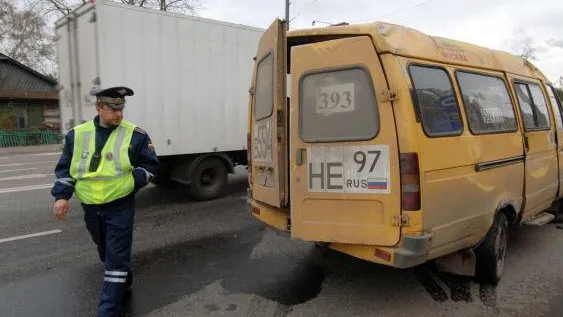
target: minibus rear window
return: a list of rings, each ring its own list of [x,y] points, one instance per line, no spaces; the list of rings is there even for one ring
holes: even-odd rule
[[[274,70],[273,71],[274,61],[273,54],[270,53],[258,63],[256,74],[256,87],[254,109],[254,117],[256,121],[270,117],[273,111],[274,95],[274,84],[273,80]]]
[[[427,66],[411,65],[409,70],[412,81],[413,87],[416,93],[416,100],[421,116],[424,131],[429,136],[451,136],[460,135],[463,131],[463,124],[460,113],[458,102],[452,86],[451,80],[445,69],[436,67]]]
[[[372,139],[379,133],[379,117],[375,93],[370,74],[364,68],[358,67],[325,71],[307,74],[300,81],[300,136],[306,142],[354,141]]]

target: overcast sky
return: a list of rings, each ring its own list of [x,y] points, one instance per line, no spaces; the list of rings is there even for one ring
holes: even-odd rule
[[[397,0],[393,1],[373,0],[292,0],[290,12],[291,28],[309,28],[314,20],[333,23],[343,22],[356,23],[366,23],[376,21],[383,21],[408,26],[429,34],[468,42],[483,46],[507,51],[519,55],[528,43],[537,49],[535,63],[549,79],[555,82],[563,73],[563,1],[559,0]],[[283,18],[285,14],[285,0],[207,0],[198,15],[204,17],[265,28],[277,17]]]

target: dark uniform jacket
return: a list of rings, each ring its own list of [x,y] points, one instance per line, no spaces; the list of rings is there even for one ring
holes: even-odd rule
[[[99,207],[110,207],[125,203],[130,203],[138,190],[148,184],[150,176],[157,173],[159,162],[149,137],[146,132],[139,128],[135,128],[129,147],[129,159],[134,169],[133,174],[135,181],[135,190],[128,196],[106,204],[96,206]],[[70,169],[74,146],[74,130],[70,130],[66,135],[64,149],[59,161],[56,167],[55,172],[57,179],[70,179]],[[51,193],[56,200],[63,199],[67,200],[71,198],[74,192],[74,182],[64,182],[56,181]],[[99,116],[95,116],[94,122],[96,129],[95,142],[96,140],[96,152],[100,153],[111,133],[117,127],[105,128],[99,125]]]

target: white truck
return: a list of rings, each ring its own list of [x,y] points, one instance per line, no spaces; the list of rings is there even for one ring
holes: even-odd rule
[[[252,75],[253,59],[260,38],[264,30],[247,26],[158,11],[106,1],[84,4],[56,23],[59,76],[59,91],[62,134],[81,122],[93,119],[96,113],[94,99],[89,93],[93,87],[129,86],[136,93],[127,99],[124,117],[148,132],[162,164],[161,170],[153,182],[162,185],[172,182],[189,185],[189,191],[193,198],[200,200],[215,198],[226,184],[228,173],[234,172],[235,165],[246,165],[248,94]]]

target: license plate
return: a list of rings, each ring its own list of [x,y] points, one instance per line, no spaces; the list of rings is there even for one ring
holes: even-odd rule
[[[375,193],[390,194],[391,185],[389,145],[364,145],[362,146],[330,146],[310,147],[307,149],[308,187],[309,192],[359,193],[366,193],[371,194]]]

